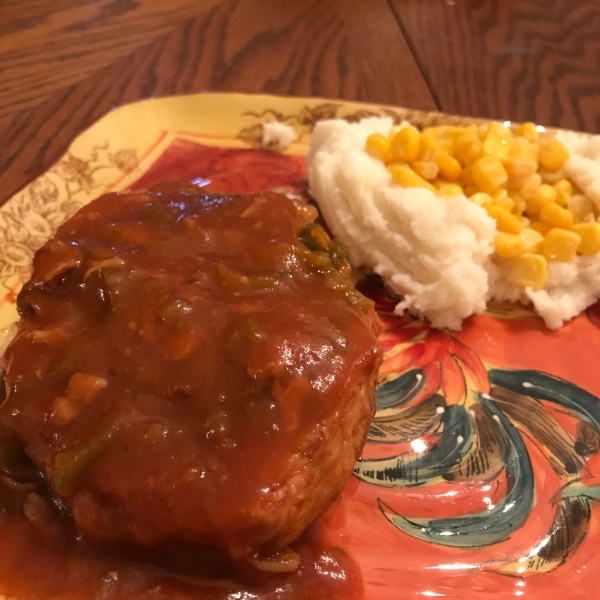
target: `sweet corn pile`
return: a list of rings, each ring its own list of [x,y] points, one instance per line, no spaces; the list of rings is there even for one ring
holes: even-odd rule
[[[571,180],[556,177],[570,157],[569,150],[551,135],[541,136],[535,124],[527,122],[514,131],[494,121],[488,126],[461,127],[445,126],[427,128],[420,132],[410,125],[393,131],[389,137],[375,132],[366,139],[366,152],[385,163],[395,183],[401,186],[426,188],[446,199],[463,194],[486,211],[496,222],[498,232],[494,241],[495,260],[508,266],[508,282],[521,288],[542,289],[548,281],[548,261],[571,262],[578,255],[593,255],[600,252],[600,226],[596,207]]]

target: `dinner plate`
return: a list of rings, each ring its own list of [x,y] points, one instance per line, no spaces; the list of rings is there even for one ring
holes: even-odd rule
[[[375,300],[384,326],[381,339],[385,354],[377,392],[377,413],[355,474],[334,506],[321,518],[326,542],[342,547],[361,567],[366,600],[400,600],[427,597],[458,598],[593,599],[600,580],[600,399],[600,308],[594,307],[554,332],[545,328],[542,320],[524,307],[496,306],[467,320],[461,332],[438,331],[410,315],[393,316],[393,303],[377,280],[366,278],[358,285]],[[475,120],[397,108],[328,100],[233,94],[203,94],[142,101],[114,110],[76,138],[59,162],[0,207],[0,326],[8,337],[17,317],[15,297],[29,275],[34,252],[52,236],[57,227],[81,207],[105,192],[143,189],[162,180],[188,180],[212,190],[239,193],[272,189],[306,197],[305,162],[312,127],[320,119],[339,118],[355,121],[371,115],[385,115],[422,126],[448,123],[465,125]],[[281,121],[294,127],[297,139],[283,154],[261,148],[264,122]]]

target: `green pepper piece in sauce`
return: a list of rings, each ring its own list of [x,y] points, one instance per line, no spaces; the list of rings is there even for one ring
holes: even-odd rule
[[[273,288],[277,283],[277,279],[272,276],[247,276],[226,266],[222,263],[219,263],[215,266],[218,279],[223,286],[229,289],[236,290],[243,290],[247,289],[256,290],[263,290]]]
[[[302,228],[298,239],[308,248],[313,251],[328,251],[331,240],[323,228],[319,225],[315,223],[309,223]]]
[[[110,426],[105,428],[85,443],[65,452],[58,453],[54,459],[53,480],[55,490],[59,495],[68,496],[73,492],[78,482],[101,456],[106,452],[119,432],[115,426]]]

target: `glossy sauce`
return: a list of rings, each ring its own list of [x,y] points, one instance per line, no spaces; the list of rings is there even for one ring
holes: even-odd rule
[[[317,600],[360,600],[363,596],[363,584],[359,567],[342,549],[324,547],[319,541],[319,525],[315,524],[294,546],[301,558],[300,568],[292,574],[271,575],[256,573],[245,575],[232,567],[221,557],[199,553],[189,547],[165,548],[151,555],[143,552],[134,553],[127,558],[116,558],[116,552],[102,553],[77,539],[72,523],[66,515],[60,516],[41,486],[36,491],[40,494],[33,503],[30,498],[24,515],[22,506],[17,508],[17,495],[1,487],[4,508],[0,514],[0,593],[21,600],[43,600],[51,597],[72,600],[102,599],[107,600],[141,599],[148,600]],[[9,495],[14,499],[13,510],[7,510],[6,502]]]
[[[202,195],[195,186],[157,186],[147,193],[106,196],[81,210],[36,257],[33,276],[19,296],[18,305],[24,319],[6,355],[8,397],[2,406],[5,467],[0,550],[12,559],[0,565],[0,590],[20,598],[47,597],[50,589],[67,590],[66,597],[137,598],[355,598],[361,579],[342,550],[324,550],[310,534],[294,547],[302,562],[295,573],[265,574],[233,562],[258,552],[264,555],[284,550],[329,505],[351,472],[336,474],[334,465],[348,463],[350,470],[366,433],[380,351],[373,328],[377,319],[372,305],[346,279],[349,268],[344,250],[313,225],[311,211],[273,193],[243,197]],[[342,414],[352,389],[365,387],[366,408],[357,420],[357,439],[342,455],[323,458],[331,415]],[[15,432],[60,499],[56,501],[9,438]],[[299,466],[310,470],[298,457],[315,457],[315,472],[293,484]],[[87,540],[78,539],[71,515]],[[313,497],[303,501],[306,487]]]

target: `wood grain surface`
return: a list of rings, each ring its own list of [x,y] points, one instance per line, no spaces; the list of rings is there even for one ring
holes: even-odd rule
[[[542,124],[595,132],[600,131],[600,0],[391,0],[398,21],[408,40],[436,100],[442,110],[452,113],[519,121],[533,120]]]
[[[322,96],[513,120],[531,119],[547,124],[597,131],[600,121],[600,72],[597,68],[600,52],[600,1],[594,0],[405,0],[0,0],[0,203],[55,162],[76,135],[113,107],[146,97],[214,90]]]

